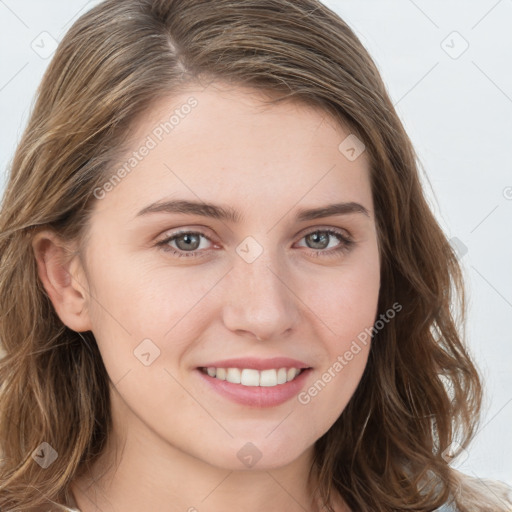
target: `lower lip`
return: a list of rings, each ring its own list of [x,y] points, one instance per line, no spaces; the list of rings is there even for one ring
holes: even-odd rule
[[[311,370],[312,369],[308,368],[303,370],[294,380],[273,387],[257,386],[247,386],[240,384],[236,384],[209,376],[199,369],[196,370],[204,381],[216,392],[234,402],[244,405],[255,407],[271,407],[279,405],[289,400],[298,394],[302,388]]]

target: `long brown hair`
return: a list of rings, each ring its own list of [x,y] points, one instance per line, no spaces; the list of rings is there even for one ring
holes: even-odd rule
[[[326,504],[337,490],[353,511],[433,510],[452,498],[462,512],[510,510],[503,491],[494,483],[499,499],[481,490],[486,486],[451,469],[444,455],[453,442],[466,449],[478,426],[482,394],[480,377],[464,342],[465,303],[463,278],[457,257],[427,204],[421,186],[416,154],[391,102],[377,68],[360,41],[340,17],[316,0],[106,0],[81,16],[63,38],[43,78],[30,119],[12,160],[0,216],[0,338],[5,357],[0,361],[0,444],[3,460],[0,469],[0,508],[4,512],[66,501],[70,482],[101,454],[111,430],[108,376],[92,333],[76,333],[61,323],[39,279],[31,242],[38,229],[49,226],[65,240],[84,242],[84,235],[96,198],[93,192],[110,177],[113,165],[124,151],[130,125],[156,101],[198,81],[221,80],[267,92],[270,104],[292,99],[324,109],[365,143],[371,165],[371,182],[381,255],[380,313],[397,301],[404,308],[386,327],[373,335],[368,362],[359,386],[341,416],[315,446],[314,470],[319,478],[319,493]],[[45,441],[59,454],[45,469],[34,461],[33,452]]]

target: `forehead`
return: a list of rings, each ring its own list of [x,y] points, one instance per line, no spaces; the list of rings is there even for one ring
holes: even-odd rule
[[[146,205],[148,199],[177,197],[209,201],[220,198],[225,202],[237,203],[241,211],[254,204],[265,204],[267,209],[280,204],[290,207],[303,199],[309,203],[344,200],[364,202],[371,208],[368,159],[364,151],[355,159],[348,158],[342,150],[347,139],[353,136],[348,128],[340,124],[327,112],[317,107],[292,100],[271,104],[264,103],[269,98],[257,90],[214,83],[205,89],[192,87],[179,93],[159,100],[131,126],[128,152],[112,171],[125,167],[124,178],[108,196],[109,202],[123,198],[123,202],[129,202],[134,210]]]

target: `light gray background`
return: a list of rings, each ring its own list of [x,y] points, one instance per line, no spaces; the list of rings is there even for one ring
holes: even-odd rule
[[[378,66],[397,110],[416,148],[428,178],[424,181],[431,204],[446,234],[458,246],[470,294],[468,343],[486,382],[486,399],[481,427],[467,454],[451,464],[472,476],[500,479],[512,486],[512,339],[510,323],[512,316],[512,162],[512,0],[451,1],[431,0],[323,0],[351,26],[367,48]],[[36,89],[51,58],[52,38],[59,41],[79,15],[100,2],[79,0],[0,0],[0,109],[0,163],[3,188],[7,168],[29,113]]]

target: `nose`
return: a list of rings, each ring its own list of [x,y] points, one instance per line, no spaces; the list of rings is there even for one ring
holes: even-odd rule
[[[234,267],[227,275],[224,282],[225,298],[222,314],[225,327],[239,335],[253,336],[260,341],[264,340],[281,339],[290,334],[298,324],[300,317],[300,301],[294,293],[289,272],[278,262],[278,258],[272,256],[269,251],[264,251],[257,259],[250,263],[239,257],[234,258]]]

